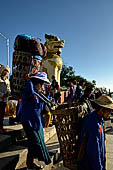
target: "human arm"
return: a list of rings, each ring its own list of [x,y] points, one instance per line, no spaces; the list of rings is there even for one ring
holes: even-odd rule
[[[85,132],[83,136],[82,142],[80,148],[77,159],[77,163],[80,163],[83,159],[85,152],[86,147],[88,139],[88,136],[86,132]]]
[[[44,128],[50,127],[49,126],[49,125],[51,121],[51,113],[49,107],[48,108],[47,104],[45,104],[43,114],[44,124]]]
[[[90,113],[85,119],[83,124],[82,125],[81,135],[80,140],[79,151],[80,153],[78,155],[78,164],[86,168],[94,170],[105,170],[105,151],[104,140],[104,136],[103,129],[100,135],[100,128],[101,124],[100,123],[100,119],[96,113],[94,112]],[[85,142],[84,138],[84,134],[87,133],[87,142]]]
[[[33,85],[34,84],[30,81],[28,81],[27,80],[25,89],[22,95],[22,98],[25,99],[30,100],[31,101],[35,99],[35,94],[33,93],[35,93]]]
[[[89,150],[88,157],[89,161],[92,166],[92,170],[104,170],[104,166],[101,159],[101,148],[99,142],[99,138],[97,137],[94,139],[93,137],[92,141],[93,139],[92,144],[91,146],[90,143],[88,147],[91,148]]]

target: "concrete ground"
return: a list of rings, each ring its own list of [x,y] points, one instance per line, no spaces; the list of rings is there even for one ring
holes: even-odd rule
[[[113,116],[111,116],[110,120],[111,118],[111,121],[112,129],[108,130],[105,134],[106,134],[106,170],[113,170]]]

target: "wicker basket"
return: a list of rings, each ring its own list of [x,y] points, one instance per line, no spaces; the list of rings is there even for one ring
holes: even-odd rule
[[[25,74],[35,73],[39,71],[40,67],[40,60],[38,59],[30,53],[26,52],[18,51],[14,51],[13,54],[12,70],[13,82],[13,97],[17,99],[21,98],[22,91],[24,90],[26,82],[25,76],[27,75]]]
[[[53,110],[54,117],[54,121],[56,128],[58,138],[60,145],[60,152],[62,156],[63,160],[63,162],[64,166],[68,168],[73,170],[77,170],[77,167],[76,160],[78,153],[78,144],[80,135],[80,131],[79,129],[80,127],[79,122],[80,124],[80,119],[77,107],[78,103],[72,103],[71,105],[66,103],[63,104],[59,106],[54,112]]]

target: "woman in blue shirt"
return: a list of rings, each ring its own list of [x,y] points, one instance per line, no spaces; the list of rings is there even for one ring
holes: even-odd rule
[[[113,100],[108,96],[101,96],[97,99],[93,100],[95,111],[90,114],[86,117],[82,128],[80,141],[80,145],[78,157],[77,162],[78,160],[78,170],[105,170],[105,143],[104,138],[105,140],[104,133],[104,127],[102,118],[107,118],[112,111],[113,109]]]
[[[45,107],[46,109],[45,104],[40,98],[35,95],[35,92],[39,93],[41,90],[44,83],[50,84],[49,80],[47,78],[47,74],[43,72],[38,72],[37,74],[30,76],[30,80],[26,82],[26,87],[22,95],[21,112],[21,122],[25,131],[26,135],[28,139],[28,151],[26,165],[27,163],[27,170],[35,170],[36,165],[33,163],[34,158],[38,158],[39,161],[44,161],[46,165],[47,164],[51,163],[50,157],[44,141],[43,127],[44,123],[43,117],[43,113],[46,112]]]

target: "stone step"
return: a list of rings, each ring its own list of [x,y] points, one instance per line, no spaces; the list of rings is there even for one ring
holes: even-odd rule
[[[1,152],[5,149],[9,147],[11,144],[11,136],[7,135],[4,135],[0,134],[0,152]]]
[[[58,153],[60,156],[60,152],[59,148],[60,148],[57,136],[55,133],[48,141],[47,139],[46,145],[48,149],[51,159],[51,163],[49,165],[45,165],[44,162],[38,161],[36,158],[34,162],[37,164],[42,165],[43,165],[44,169],[43,167],[43,170],[51,170],[54,164],[55,164],[59,157],[58,158]],[[19,168],[15,170],[26,170],[26,160],[22,163],[24,164],[22,164],[18,167]],[[50,130],[52,129],[50,128],[49,128]],[[50,131],[49,132],[50,134]]]
[[[22,126],[21,124],[16,124],[18,125],[12,125],[4,126],[4,129],[7,129],[7,132],[4,134],[11,136],[12,143],[14,143],[19,140],[24,138],[26,136]]]
[[[15,170],[21,168],[23,166],[24,169],[26,166],[25,161],[26,163],[27,149],[27,140],[26,138],[22,138],[22,140],[19,136],[20,132],[23,129],[21,125],[15,125],[13,126],[6,126],[4,127],[8,129],[8,132],[7,132],[9,135],[1,135],[4,136],[4,142],[5,140],[4,147],[5,149],[2,149],[3,152],[0,153],[0,170]],[[45,142],[48,142],[56,133],[55,125],[51,127],[47,128],[44,130],[44,134]],[[53,164],[53,159],[55,154],[52,153],[51,156],[52,163],[49,165],[44,165],[44,170],[48,170]],[[7,145],[10,138],[16,139],[19,139],[12,142],[12,139],[11,140],[10,147],[8,149],[6,148],[5,147]],[[16,146],[12,145],[11,145],[13,142]],[[7,136],[7,138],[5,137]],[[20,145],[22,146],[19,146]]]
[[[55,125],[52,126],[44,129],[44,136],[45,142],[49,141],[56,133],[56,130]]]
[[[22,146],[17,146],[13,145],[11,146],[3,152],[1,153],[0,154],[0,170],[14,170],[22,164],[24,160],[23,158],[26,157],[27,153],[27,149],[26,148]]]
[[[43,170],[51,170],[51,169],[53,165],[53,157],[55,156],[51,156],[51,163],[49,165],[45,165],[42,161],[38,161],[36,158],[34,161],[35,164],[42,165],[43,166]],[[26,166],[26,162],[24,160],[23,164],[22,164],[17,168],[14,170],[26,170],[27,168]]]
[[[15,144],[16,142],[17,141],[24,138],[25,137],[25,133],[23,129],[21,124],[17,124],[19,125],[9,126],[4,126],[4,129],[8,129],[7,130],[4,134],[0,134],[0,152],[5,150],[4,149],[4,148],[8,148],[8,146],[12,145],[10,144]]]
[[[56,133],[50,140],[46,142],[46,145],[48,149],[50,154],[54,154],[53,165],[54,163],[55,165],[56,161],[57,163],[60,158],[60,146],[57,135]]]
[[[12,141],[14,142],[18,140],[22,139],[26,137],[25,133],[21,124],[13,125],[8,125],[8,124],[4,126],[4,129],[7,129],[7,132],[4,134],[9,135],[12,137]],[[45,142],[49,140],[56,132],[56,129],[54,124],[53,126],[46,128],[44,128],[44,134]]]

